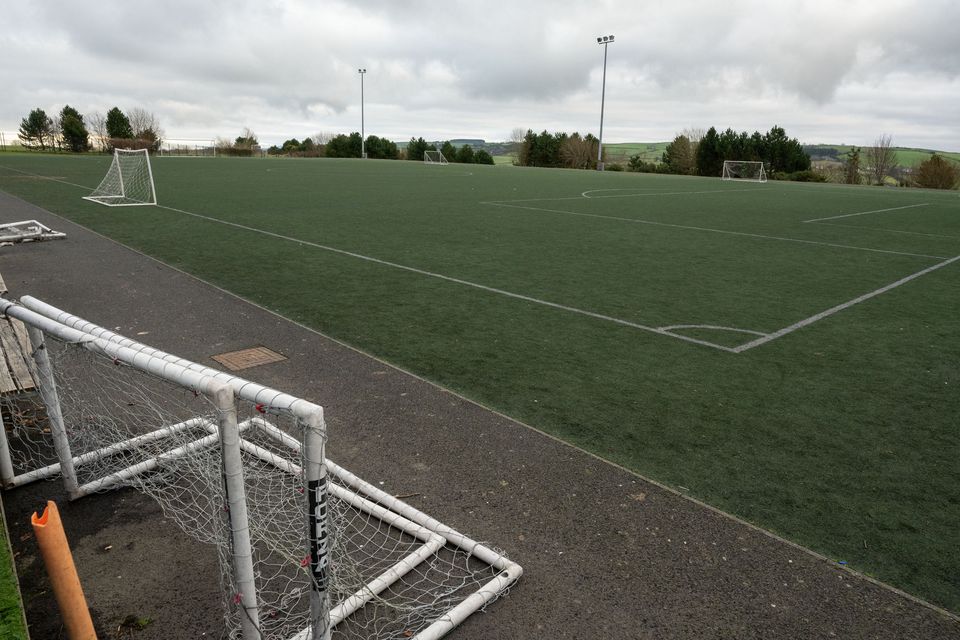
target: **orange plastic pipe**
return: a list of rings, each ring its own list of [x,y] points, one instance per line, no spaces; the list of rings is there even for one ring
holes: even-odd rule
[[[48,501],[42,515],[33,514],[31,521],[41,554],[44,561],[69,639],[74,640],[96,640],[96,634],[81,586],[56,504],[52,501]]]

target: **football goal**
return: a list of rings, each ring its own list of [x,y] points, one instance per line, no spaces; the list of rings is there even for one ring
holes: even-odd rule
[[[97,188],[84,199],[108,206],[130,206],[155,205],[157,200],[148,150],[144,149],[136,150],[115,149],[113,158],[107,173]]]
[[[759,161],[741,161],[725,160],[723,164],[722,175],[722,180],[732,180],[762,182],[766,182],[767,178],[763,162]]]
[[[308,401],[150,347],[24,295],[19,304],[0,298],[0,312],[25,323],[33,347],[27,366],[35,373],[40,397],[24,396],[17,405],[6,404],[0,431],[0,479],[5,489],[59,476],[71,500],[123,486],[138,490],[158,501],[164,514],[195,540],[210,545],[219,561],[224,637],[241,640],[320,640],[357,638],[438,640],[475,612],[484,609],[519,578],[523,569],[497,550],[468,537],[325,458],[327,435],[322,408]]]
[[[447,159],[444,156],[441,151],[437,150],[432,151],[428,150],[424,152],[424,161],[426,164],[430,164],[447,165],[448,163]]]

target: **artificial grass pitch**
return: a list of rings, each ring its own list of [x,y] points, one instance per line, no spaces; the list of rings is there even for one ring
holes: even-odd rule
[[[958,419],[960,374],[960,262],[948,262],[960,254],[960,200],[955,192],[778,183],[730,183],[715,179],[388,161],[153,158],[160,207],[112,209],[80,200],[103,176],[110,158],[0,154],[0,188],[620,464],[685,491],[700,499],[955,612],[960,610],[960,480]],[[775,336],[756,347],[734,352],[762,336]]]

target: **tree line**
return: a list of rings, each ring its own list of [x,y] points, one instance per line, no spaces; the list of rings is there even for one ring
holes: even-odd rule
[[[885,185],[891,177],[899,186],[912,186],[936,189],[955,189],[960,187],[960,162],[936,153],[914,168],[900,167],[890,134],[882,134],[875,142],[873,146],[864,148],[853,146],[842,155],[836,154],[837,162],[824,166],[821,170],[828,180],[849,184],[862,184]]]
[[[631,156],[628,166],[631,170],[686,175],[721,176],[724,160],[763,161],[766,172],[773,177],[792,179],[810,179],[805,173],[811,169],[811,159],[797,139],[789,138],[782,127],[774,126],[766,134],[741,132],[736,132],[729,128],[720,133],[712,126],[705,133],[701,130],[688,130],[678,135],[667,145],[659,164],[644,162],[639,155]]]
[[[596,169],[599,143],[598,139],[591,134],[582,135],[577,132],[570,134],[563,132],[551,133],[545,130],[538,134],[529,129],[521,136],[521,131],[515,131],[513,135],[517,153],[516,164],[523,166],[583,169]]]
[[[442,142],[439,147],[434,143],[428,143],[421,137],[412,137],[403,150],[393,141],[371,134],[364,140],[359,132],[353,132],[348,135],[319,133],[302,139],[292,138],[285,141],[280,145],[273,145],[267,149],[267,154],[277,156],[345,158],[360,158],[364,152],[370,159],[383,159],[423,161],[425,151],[441,151],[448,162],[471,164],[494,164],[493,157],[485,150],[474,150],[471,145],[465,144],[458,148],[449,141]]]
[[[115,106],[105,114],[96,111],[87,118],[73,107],[66,105],[52,118],[41,108],[33,109],[21,122],[18,135],[21,145],[28,149],[86,152],[96,147],[108,151],[118,148],[136,149],[147,148],[156,151],[161,147],[163,134],[156,116],[145,109],[137,107],[125,113]]]

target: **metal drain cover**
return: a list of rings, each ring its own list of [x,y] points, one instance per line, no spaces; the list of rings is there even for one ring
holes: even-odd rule
[[[261,365],[287,360],[286,357],[263,346],[259,346],[216,355],[210,357],[230,370],[235,371],[241,370]]]

